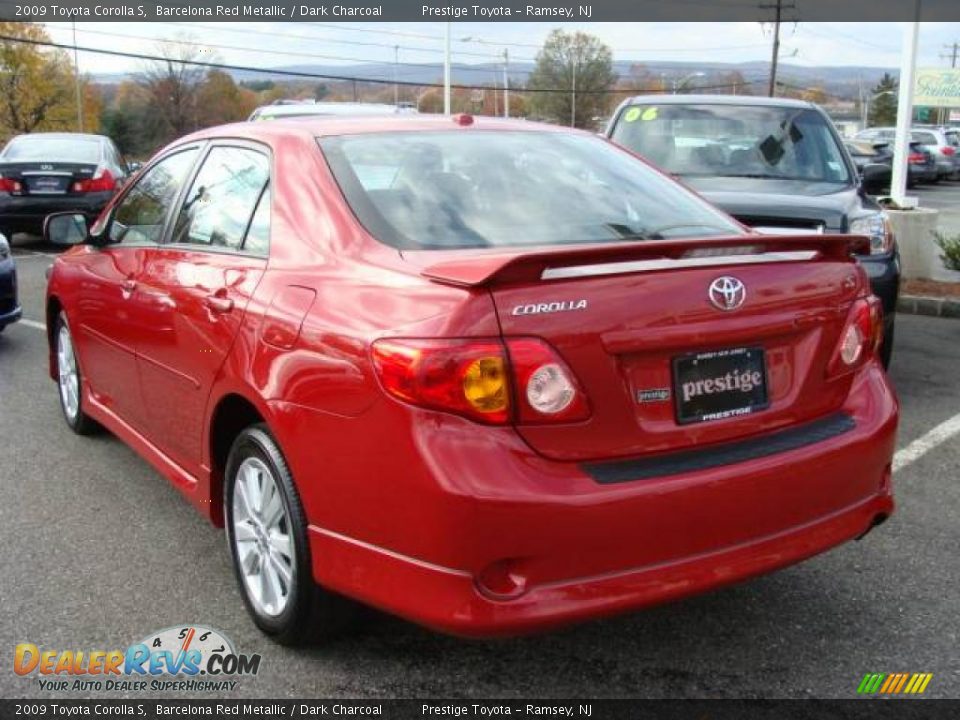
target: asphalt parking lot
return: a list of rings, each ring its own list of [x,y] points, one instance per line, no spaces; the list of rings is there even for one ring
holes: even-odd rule
[[[110,435],[84,439],[70,434],[61,418],[54,384],[46,375],[45,336],[42,331],[44,271],[51,259],[35,249],[17,251],[25,320],[0,334],[0,437],[5,451],[0,466],[0,649],[0,697],[84,697],[40,690],[35,677],[17,677],[10,668],[14,645],[21,641],[59,649],[110,649],[126,646],[161,628],[195,622],[223,630],[240,651],[264,656],[259,676],[245,679],[228,697],[736,697],[852,697],[866,672],[933,672],[925,697],[960,697],[960,559],[956,550],[960,509],[960,435],[936,444],[929,431],[960,413],[960,321],[901,315],[891,375],[903,402],[900,468],[895,478],[899,512],[867,537],[800,565],[742,585],[672,605],[541,636],[481,642],[444,637],[393,618],[373,614],[358,634],[308,649],[285,649],[263,638],[246,617],[228,561],[223,536],[198,515],[147,463]]]

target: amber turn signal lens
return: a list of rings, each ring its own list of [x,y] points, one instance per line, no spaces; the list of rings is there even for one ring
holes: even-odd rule
[[[462,385],[465,398],[476,411],[483,413],[491,413],[504,411],[507,407],[507,382],[503,359],[499,357],[485,357],[473,360],[466,368],[463,374]]]

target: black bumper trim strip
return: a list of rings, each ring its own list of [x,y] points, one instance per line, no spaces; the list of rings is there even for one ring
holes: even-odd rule
[[[581,468],[597,482],[603,484],[610,484],[655,478],[702,470],[739,463],[797,449],[824,441],[853,430],[856,425],[852,417],[844,413],[838,413],[803,425],[754,438],[705,448],[636,459],[581,464]]]

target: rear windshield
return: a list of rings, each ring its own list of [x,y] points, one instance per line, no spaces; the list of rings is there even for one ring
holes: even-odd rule
[[[758,177],[844,184],[851,184],[852,179],[839,144],[826,119],[814,109],[703,104],[699,105],[633,105],[621,110],[612,137],[614,141],[640,154],[671,173],[684,176]]]
[[[100,142],[90,139],[66,138],[55,138],[39,136],[21,136],[12,140],[3,152],[3,160],[13,162],[45,161],[50,162],[67,162],[97,164],[101,159]]]
[[[318,141],[347,200],[363,225],[382,242],[403,249],[481,248],[609,242],[741,234],[742,228],[697,196],[606,141],[587,135],[553,132],[462,131],[385,133],[323,138]]]

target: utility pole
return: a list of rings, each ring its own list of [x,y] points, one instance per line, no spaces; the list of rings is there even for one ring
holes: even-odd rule
[[[83,133],[83,109],[81,85],[76,34],[76,22],[72,21],[75,70],[75,83],[77,114],[77,122],[78,132]]]
[[[776,81],[780,43],[780,28],[783,18],[783,10],[796,10],[795,4],[790,0],[788,5],[784,5],[784,0],[774,0],[774,3],[767,3],[759,5],[760,9],[769,10],[774,10],[775,16],[771,64],[768,93],[769,97],[774,97],[776,93]]]

